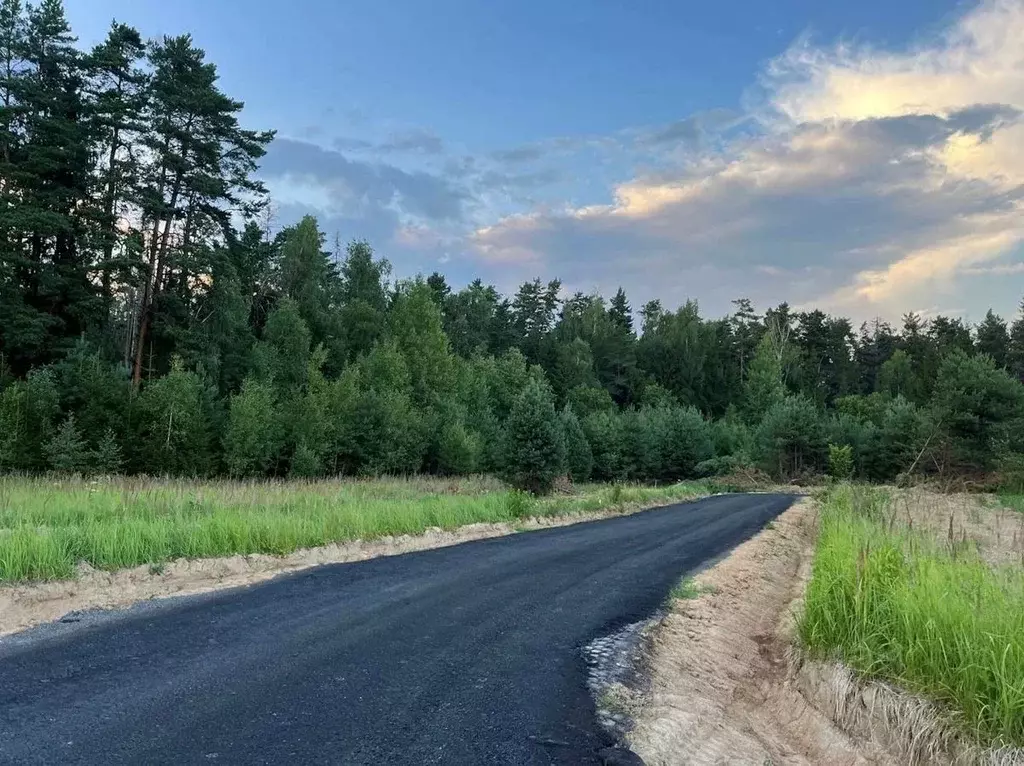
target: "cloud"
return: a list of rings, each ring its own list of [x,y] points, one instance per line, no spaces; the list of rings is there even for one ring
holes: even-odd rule
[[[273,194],[284,188],[294,197],[302,186],[307,196],[318,200],[321,210],[326,206],[328,212],[354,217],[381,209],[392,209],[407,215],[438,222],[456,222],[463,219],[469,196],[465,190],[445,177],[418,170],[412,172],[384,162],[350,159],[341,153],[312,143],[279,137],[270,146],[261,166],[261,174],[269,183]]]
[[[337,150],[343,152],[354,152],[379,155],[400,154],[440,155],[444,153],[445,147],[443,140],[433,132],[423,129],[414,129],[391,134],[386,140],[377,142],[354,137],[343,136],[334,138],[331,145]]]
[[[512,164],[525,163],[535,161],[545,156],[546,150],[542,145],[534,144],[503,150],[494,151],[491,156],[499,162]]]
[[[438,155],[444,153],[444,144],[441,138],[432,132],[421,129],[417,129],[395,134],[386,141],[378,145],[376,150],[388,153],[420,153],[430,155]]]
[[[668,145],[676,146],[681,145],[693,148],[703,148],[709,135],[726,130],[744,122],[746,117],[728,109],[713,109],[692,115],[664,126],[647,131],[640,137],[638,143],[653,148]]]
[[[821,48],[802,38],[766,68],[758,80],[763,96],[751,115],[754,128],[711,149],[701,144],[699,121],[682,120],[638,139],[648,146],[676,142],[691,147],[682,160],[619,180],[606,203],[520,213],[479,228],[469,240],[483,262],[513,267],[521,263],[573,278],[614,285],[617,274],[633,281],[641,297],[683,292],[693,296],[710,295],[726,307],[723,291],[810,304],[863,317],[879,314],[896,317],[913,302],[957,292],[957,276],[968,271],[979,277],[967,302],[986,301],[980,270],[1024,243],[1024,11],[1024,0],[990,0],[974,8],[937,37],[900,52],[839,44]]]

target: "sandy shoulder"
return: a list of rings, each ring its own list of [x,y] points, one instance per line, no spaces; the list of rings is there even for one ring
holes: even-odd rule
[[[791,642],[792,615],[805,586],[813,552],[815,504],[803,498],[754,538],[739,546],[732,554],[694,579],[705,593],[694,599],[674,601],[663,623],[656,629],[649,648],[650,688],[628,738],[630,747],[650,766],[677,764],[878,764],[891,762],[874,745],[854,742],[811,704],[789,680],[787,650]]]

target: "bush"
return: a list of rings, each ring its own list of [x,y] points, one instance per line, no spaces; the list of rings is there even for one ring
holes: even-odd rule
[[[757,431],[759,457],[766,470],[779,480],[788,480],[809,471],[819,471],[823,467],[826,450],[825,431],[820,412],[810,400],[799,396],[790,396],[777,403],[767,411]]]
[[[189,476],[199,476],[209,474],[214,467],[211,453],[214,394],[196,372],[186,371],[176,360],[170,373],[147,384],[138,399],[139,427],[136,460],[138,468],[147,473]]]
[[[566,453],[566,468],[573,481],[583,482],[589,479],[593,468],[593,455],[590,444],[577,417],[569,405],[565,406],[560,416],[565,441]]]
[[[513,406],[504,428],[504,448],[503,477],[516,488],[535,494],[544,494],[551,491],[556,477],[563,473],[565,461],[565,445],[560,423],[549,391],[535,380],[531,380],[525,387]]]
[[[844,413],[839,413],[832,416],[826,424],[826,438],[829,443],[839,445],[848,445],[851,449],[854,474],[865,474],[866,462],[872,459],[872,451],[875,446],[877,438],[877,429],[873,423],[869,421],[865,422],[852,415]]]
[[[478,468],[482,450],[479,437],[465,427],[461,421],[446,421],[442,426],[438,436],[437,449],[437,471],[444,475],[465,475],[474,473]]]
[[[513,489],[508,492],[505,501],[509,516],[515,519],[521,519],[529,517],[536,505],[534,497],[528,492],[518,489]]]
[[[272,470],[283,447],[283,428],[278,416],[276,392],[271,383],[250,378],[244,381],[241,392],[231,397],[227,429],[224,440],[224,458],[228,471],[234,476],[243,476],[263,474]]]
[[[890,480],[909,469],[925,446],[934,427],[925,412],[906,399],[897,396],[886,408],[879,427],[872,432],[869,447],[865,450],[863,465],[866,476],[870,479],[884,481]]]
[[[662,455],[662,467],[657,479],[665,481],[676,481],[697,476],[696,465],[713,457],[714,451],[711,429],[708,423],[697,409],[690,407],[674,407],[656,411],[664,416]]]
[[[593,460],[592,476],[596,481],[610,482],[623,480],[627,474],[629,460],[625,454],[629,443],[624,415],[613,411],[602,411],[590,415],[583,422],[584,431],[592,450]]]
[[[749,467],[749,461],[742,455],[724,455],[702,461],[694,467],[694,473],[699,478],[711,478],[726,475],[740,469]]]
[[[294,479],[313,478],[319,476],[322,470],[321,459],[315,450],[303,442],[297,445],[291,459],[288,477]]]
[[[748,456],[753,452],[754,442],[753,434],[748,426],[734,413],[736,412],[727,413],[725,417],[711,424],[711,435],[716,456],[721,457],[735,455]]]
[[[934,390],[933,405],[936,417],[944,431],[955,461],[963,470],[992,468],[997,458],[999,443],[1015,430],[1019,431],[1024,420],[1024,388],[1005,371],[997,368],[991,358],[983,355],[970,356],[957,349],[947,355],[941,365]]]
[[[854,470],[853,448],[849,445],[838,445],[830,443],[828,446],[828,467],[829,475],[834,478],[840,480],[846,480],[852,477]]]

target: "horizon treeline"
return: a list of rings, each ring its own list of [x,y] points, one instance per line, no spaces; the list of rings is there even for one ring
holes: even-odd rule
[[[973,475],[1019,465],[1024,444],[1024,312],[1009,322],[991,312],[974,328],[952,317],[907,314],[898,328],[880,320],[860,326],[820,311],[793,312],[786,303],[761,311],[742,298],[725,318],[702,317],[694,300],[674,309],[652,300],[635,311],[625,293],[563,297],[559,281],[529,281],[508,297],[478,280],[457,290],[440,274],[399,280],[365,240],[329,247],[311,216],[272,235],[262,214],[267,194],[254,172],[274,133],[241,128],[241,104],[220,91],[215,67],[187,35],[145,42],[136,29],[114,22],[106,40],[88,52],[78,48],[58,0],[25,7],[17,0],[0,0],[0,471],[121,472],[194,476],[299,476],[493,472],[540,492],[560,473],[577,479],[669,481],[757,466],[781,479],[824,470],[883,480],[908,470]]]

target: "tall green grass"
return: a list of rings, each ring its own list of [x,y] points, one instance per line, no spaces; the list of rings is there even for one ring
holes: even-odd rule
[[[821,532],[799,629],[800,638],[813,653],[839,658],[866,675],[889,680],[949,705],[980,739],[1024,746],[1024,571],[1020,567],[992,568],[980,559],[969,542],[950,540],[945,544],[896,527],[883,491],[842,485],[828,492],[822,504]]]
[[[2,477],[0,481],[0,582],[73,578],[77,562],[84,561],[97,568],[110,570],[177,559],[263,553],[282,554],[335,542],[423,532],[432,527],[451,529],[478,522],[514,522],[528,517],[578,513],[672,499],[688,499],[707,493],[702,485],[686,484],[658,487],[585,485],[572,494],[538,499],[516,492],[508,492],[496,481],[485,479],[458,480],[399,479],[299,482],[195,482],[128,479],[97,481]]]
[[[1024,513],[1024,494],[1016,493],[1001,493],[999,499],[1001,504],[1007,508],[1014,510],[1018,512]]]

